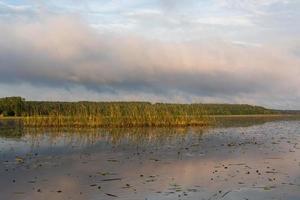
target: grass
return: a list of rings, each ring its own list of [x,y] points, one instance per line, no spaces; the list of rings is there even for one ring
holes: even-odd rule
[[[105,117],[93,116],[87,117],[65,116],[26,116],[6,117],[0,116],[0,120],[5,121],[17,121],[21,126],[30,127],[49,127],[86,128],[117,127],[121,128],[132,127],[175,127],[198,126],[207,126],[214,125],[221,120],[226,119],[226,120],[235,119],[271,119],[278,118],[278,119],[287,117],[290,118],[300,117],[299,115],[281,114],[253,114],[251,115],[214,115],[192,116],[175,116],[153,117],[149,118],[145,117],[119,117],[115,118],[111,117]]]
[[[153,117],[138,116],[136,117],[105,117],[95,116],[85,117],[63,116],[28,116],[26,117],[22,117],[16,118],[21,120],[24,126],[31,127],[157,127],[180,126],[205,126],[212,122],[208,117],[198,116],[175,116]]]
[[[0,98],[0,118],[20,120],[24,126],[33,127],[122,127],[140,127],[183,126],[205,126],[214,123],[216,116],[233,116],[267,115],[278,114],[278,111],[267,109],[263,107],[243,104],[179,104],[161,103],[139,102],[88,102],[84,101],[78,102],[60,102],[38,101],[27,101],[20,97],[7,97],[5,98]]]

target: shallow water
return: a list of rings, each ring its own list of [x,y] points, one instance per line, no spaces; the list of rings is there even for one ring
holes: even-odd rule
[[[26,129],[10,123],[7,128],[0,128],[0,199],[10,200],[26,199],[30,200],[41,199],[126,199],[130,200],[141,199],[153,200],[168,199],[282,199],[300,199],[300,121],[296,120],[258,121],[251,120],[244,124],[240,121],[213,128],[159,128],[82,130]]]

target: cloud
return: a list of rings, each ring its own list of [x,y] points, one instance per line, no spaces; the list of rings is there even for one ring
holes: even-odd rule
[[[29,5],[13,5],[0,2],[0,16],[1,18],[5,18],[7,20],[11,20],[11,18],[16,18],[25,17],[27,18],[35,16],[38,12],[39,11],[38,7]]]
[[[234,17],[226,17],[228,18],[220,17],[210,17],[200,18],[195,22],[202,24],[213,25],[230,26],[252,26],[254,25],[248,18],[239,16],[238,17],[232,16]]]
[[[3,88],[28,88],[32,91],[43,91],[43,87],[52,95],[55,90],[58,99],[64,98],[62,94],[66,92],[81,98],[83,94],[101,99],[124,99],[176,101],[184,102],[207,101],[218,101],[246,103],[248,102],[280,107],[288,106],[292,104],[300,107],[298,99],[300,95],[299,83],[300,67],[299,56],[286,50],[283,45],[277,46],[273,44],[251,45],[247,42],[233,41],[218,39],[188,41],[170,41],[155,39],[151,39],[135,34],[130,33],[116,34],[112,31],[104,31],[100,33],[91,27],[78,16],[45,14],[39,14],[37,19],[24,22],[17,20],[8,23],[0,19],[0,83]],[[147,12],[135,12],[130,15],[161,15],[161,13],[151,10],[143,10]],[[293,96],[284,101],[281,96]],[[236,23],[244,23],[244,21],[236,21]],[[38,94],[36,98],[43,98]],[[216,20],[219,24],[224,22]],[[272,101],[267,102],[272,96]],[[2,92],[3,96],[8,92]]]
[[[290,3],[290,0],[250,0],[252,1],[246,0],[215,0],[215,4],[216,4],[221,7],[225,8],[238,9],[242,9],[242,10],[250,12],[260,14],[258,13],[262,13],[262,9],[275,4],[285,5]]]

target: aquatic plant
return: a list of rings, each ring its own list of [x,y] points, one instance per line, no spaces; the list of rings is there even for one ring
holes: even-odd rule
[[[20,116],[25,126],[34,126],[38,127],[49,126],[59,126],[66,127],[70,126],[79,127],[85,126],[94,127],[125,127],[148,126],[190,126],[194,125],[201,126],[211,123],[214,119],[209,115],[231,115],[254,114],[270,114],[275,112],[258,106],[229,104],[176,104],[162,103],[136,102],[88,102],[84,101],[78,102],[58,102],[36,101],[26,101],[20,97],[13,97],[11,98],[4,98],[0,99],[0,114],[7,116]]]

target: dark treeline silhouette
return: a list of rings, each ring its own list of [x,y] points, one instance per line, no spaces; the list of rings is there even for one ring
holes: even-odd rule
[[[0,98],[0,115],[7,116],[20,116],[24,114],[26,112],[24,107],[25,103],[25,99],[24,99],[20,97],[7,97],[3,98]]]
[[[25,101],[25,99],[20,97],[8,97],[4,98],[0,98],[0,115],[4,116],[19,116],[24,118],[24,125],[41,126],[81,126],[85,125],[92,126],[152,126],[181,125],[201,125],[207,123],[207,116],[212,115],[238,115],[261,114],[275,114],[279,112],[257,106],[237,104],[180,104],[158,103],[153,104],[148,102],[89,102],[85,101],[77,102],[59,102],[37,101]]]

